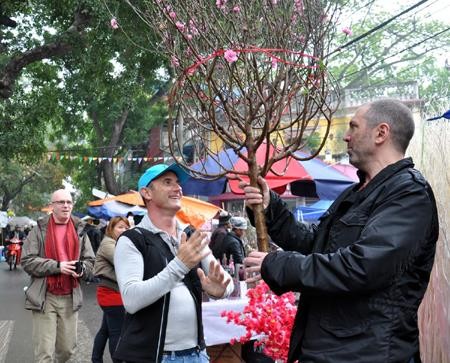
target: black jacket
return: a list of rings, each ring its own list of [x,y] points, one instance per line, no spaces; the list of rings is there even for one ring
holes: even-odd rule
[[[151,305],[133,314],[126,313],[121,335],[114,354],[114,359],[122,361],[137,363],[150,363],[161,362],[165,339],[170,296],[170,292]],[[142,279],[146,280],[158,274],[174,257],[168,246],[159,235],[154,234],[142,228],[137,227],[124,232],[123,235],[129,238],[141,253],[144,260],[144,275]],[[198,345],[202,350],[205,346],[203,334],[201,307],[201,284],[195,268],[190,270],[183,280],[193,297],[197,312]]]
[[[213,254],[218,261],[222,261],[224,254],[228,262],[230,261],[230,257],[233,256],[234,263],[243,264],[243,260],[245,257],[245,252],[242,241],[232,230],[226,234],[224,239],[219,243],[215,243],[212,249]]]
[[[335,363],[375,363],[406,362],[419,351],[417,311],[426,289],[434,259],[435,247],[439,229],[436,206],[432,190],[421,174],[413,168],[412,160],[408,158],[386,167],[362,190],[358,192],[358,185],[349,188],[336,200],[322,218],[318,226],[297,223],[282,201],[272,193],[270,206],[265,210],[270,237],[286,251],[269,253],[262,263],[262,276],[274,292],[279,294],[289,291],[297,291],[301,293],[297,314],[291,337],[288,361]]]

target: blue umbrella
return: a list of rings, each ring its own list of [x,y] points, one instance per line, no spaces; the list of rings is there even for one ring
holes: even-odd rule
[[[317,158],[304,161],[300,161],[302,165],[313,178],[313,182],[306,180],[301,180],[291,183],[291,193],[295,195],[309,197],[313,197],[325,200],[334,200],[348,187],[355,183],[349,177]],[[296,155],[302,158],[306,158],[307,154],[301,152],[297,152]]]
[[[137,206],[133,206],[112,200],[98,206],[89,206],[88,211],[89,215],[99,218],[108,220],[113,217],[120,216],[126,217],[129,212],[131,212],[135,215],[142,215],[146,214],[146,209],[142,207]]]
[[[321,199],[334,200],[345,189],[354,183],[350,178],[315,157],[314,159],[300,162],[302,167],[306,170],[313,180],[303,180],[295,181],[290,184],[292,194],[299,196],[319,198]],[[191,195],[214,196],[226,192],[227,177],[223,177],[217,180],[210,180],[196,179],[190,176],[182,185],[184,195]],[[210,175],[219,174],[224,171],[212,157],[207,157],[205,161],[196,163],[191,166],[194,170],[201,171]],[[222,165],[229,171],[237,161],[238,157],[231,148],[217,153],[217,158]],[[307,154],[298,153],[298,156],[304,158]]]
[[[308,206],[301,206],[297,207],[293,210],[293,214],[295,215],[297,220],[301,221],[305,221],[309,222],[316,221],[326,212],[333,202],[332,200],[320,200]]]
[[[183,194],[188,195],[192,195],[213,196],[221,194],[226,191],[225,190],[227,180],[226,177],[222,177],[216,180],[211,180],[197,179],[190,176],[186,181],[182,183]],[[212,157],[208,156],[204,163],[198,162],[192,165],[191,168],[197,171],[202,171],[210,175],[216,175],[221,173],[224,171]],[[217,160],[228,170],[232,169],[232,166],[238,161],[238,155],[231,149],[227,149],[218,153]]]
[[[442,116],[431,117],[433,118],[428,118],[427,121],[428,121],[436,120],[442,118],[449,119],[450,121],[450,110],[448,110],[441,115]]]

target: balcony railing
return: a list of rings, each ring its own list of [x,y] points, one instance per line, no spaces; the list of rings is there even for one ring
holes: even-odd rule
[[[360,105],[380,99],[385,98],[392,98],[404,101],[411,101],[419,99],[418,82],[405,82],[403,83],[392,84],[386,85],[374,86],[359,88],[343,89],[341,94],[340,109],[350,107],[360,106]]]

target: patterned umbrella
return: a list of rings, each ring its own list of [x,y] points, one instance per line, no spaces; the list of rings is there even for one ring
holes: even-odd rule
[[[307,161],[297,161],[293,159],[289,162],[286,173],[282,176],[277,176],[270,172],[266,177],[269,186],[281,194],[285,191],[287,185],[290,184],[292,194],[299,196],[312,197],[329,200],[333,200],[345,189],[354,182],[351,178],[334,169],[319,159],[315,158]],[[242,190],[238,186],[239,181],[223,177],[216,180],[206,180],[189,177],[182,185],[184,195],[191,195],[214,196],[226,192],[227,183],[229,183],[230,190],[236,194],[242,194]],[[246,164],[241,160],[237,156],[232,149],[226,149],[218,154],[218,158],[221,164],[228,169],[243,170]],[[193,169],[206,172],[211,175],[215,175],[220,174],[221,170],[219,166],[212,158],[208,157],[204,162],[199,162],[191,166]],[[257,159],[263,157],[265,152],[265,147],[260,147],[257,152]],[[281,161],[274,167],[283,170],[286,165],[286,161]],[[306,154],[299,153],[299,156],[306,157]]]

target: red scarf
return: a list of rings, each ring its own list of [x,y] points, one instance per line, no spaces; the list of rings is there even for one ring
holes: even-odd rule
[[[51,216],[48,223],[45,241],[45,253],[46,257],[60,262],[65,254],[67,256],[69,261],[78,260],[79,256],[79,242],[75,227],[71,218],[70,217],[67,226],[66,233],[62,244],[58,244],[55,233],[55,228],[56,224],[53,216]],[[78,287],[78,280],[70,275],[62,274],[57,274],[55,275],[51,275],[47,277],[47,281],[48,291],[56,295],[61,295],[70,294],[73,288]],[[66,253],[62,253],[61,248],[64,248]]]

